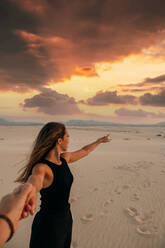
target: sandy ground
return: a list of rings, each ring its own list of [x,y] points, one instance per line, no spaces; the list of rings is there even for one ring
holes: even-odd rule
[[[80,148],[85,145],[90,143],[110,132],[112,140],[110,143],[102,144],[93,152],[86,157],[76,162],[69,165],[74,177],[74,181],[71,192],[70,199],[72,213],[74,222],[73,227],[72,248],[165,248],[165,193],[165,128],[157,127],[153,128],[143,127],[94,127],[92,128],[69,128],[70,138],[70,146],[69,151],[73,151]],[[13,190],[18,184],[12,183],[17,176],[18,170],[23,166],[35,137],[40,129],[40,127],[0,127],[0,156],[1,160],[0,173],[0,194],[1,196]],[[21,221],[17,232],[11,241],[4,246],[7,248],[28,248],[29,241],[33,216]],[[39,208],[40,202],[38,194],[37,210]]]

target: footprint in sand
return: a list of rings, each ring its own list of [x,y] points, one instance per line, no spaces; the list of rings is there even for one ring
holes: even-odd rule
[[[146,188],[147,188],[151,187],[151,183],[152,182],[148,181],[144,183],[143,182],[143,187]]]
[[[83,224],[85,224],[94,220],[93,215],[92,214],[88,214],[84,216],[79,219],[81,220]]]
[[[122,189],[123,188],[125,190],[129,189],[131,187],[128,185],[123,185]]]
[[[0,141],[3,141],[4,139],[5,138],[0,138]]]
[[[98,191],[100,189],[96,187],[92,190],[94,191]]]
[[[132,198],[131,196],[131,201],[136,201],[140,199],[136,193],[134,194],[133,194]]]
[[[95,187],[94,189],[90,190],[90,192],[95,192],[99,190],[99,188]]]
[[[121,193],[121,191],[117,188],[113,191],[117,194],[120,195]]]
[[[143,214],[145,215],[139,215],[134,217],[135,220],[139,223],[143,223],[150,222],[152,218],[152,216],[148,214]]]
[[[137,171],[135,167],[134,169],[131,165],[130,167],[129,164],[123,164],[125,165],[115,166],[112,168],[120,170],[127,172],[135,173],[136,175]]]
[[[136,231],[140,234],[149,237],[157,233],[157,227],[153,225],[152,220],[152,215],[154,212],[153,210],[148,213],[143,213],[141,216],[138,212],[137,209],[133,207],[130,207],[126,209],[128,215],[132,217],[136,222],[138,224],[136,228]]]
[[[143,224],[138,226],[137,227],[136,229],[138,233],[146,236],[152,236],[152,232],[148,230],[148,229],[147,225]]]
[[[140,215],[135,217],[135,220],[140,223],[147,223],[145,222],[149,223],[152,223],[152,215],[156,212],[153,210],[149,211],[151,212],[146,212]]]
[[[105,201],[103,205],[104,207],[108,207],[111,202],[111,200],[106,200],[108,201]]]
[[[155,226],[149,226],[148,224],[142,223],[144,224],[138,225],[136,229],[139,234],[147,237],[151,237],[156,234],[158,233],[158,228]]]
[[[133,207],[128,207],[130,208],[126,208],[126,211],[129,216],[133,217],[138,215],[138,210],[137,209]]]

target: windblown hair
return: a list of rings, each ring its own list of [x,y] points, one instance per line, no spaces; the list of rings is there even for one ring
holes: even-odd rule
[[[23,170],[23,171],[19,177],[14,181],[17,182],[25,183],[28,179],[32,172],[32,170],[35,164],[39,162],[42,158],[44,158],[55,145],[59,138],[63,138],[65,134],[66,129],[64,124],[55,122],[50,122],[43,126],[43,127],[40,131],[34,143],[30,157],[28,162],[19,172]]]

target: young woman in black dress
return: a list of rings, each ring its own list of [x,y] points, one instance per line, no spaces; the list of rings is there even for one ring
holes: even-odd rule
[[[31,201],[36,202],[37,192],[40,192],[41,198],[41,202],[40,209],[35,216],[32,225],[30,244],[29,248],[70,248],[72,233],[72,225],[73,221],[70,209],[69,197],[71,188],[73,181],[73,176],[68,166],[68,163],[72,163],[86,156],[97,147],[101,143],[109,142],[109,135],[105,136],[75,152],[67,152],[69,141],[69,135],[67,129],[63,123],[49,122],[40,131],[36,140],[29,160],[22,173],[16,181],[24,183],[29,181],[34,187],[28,198],[33,200]],[[27,213],[32,211],[30,204],[26,206]]]

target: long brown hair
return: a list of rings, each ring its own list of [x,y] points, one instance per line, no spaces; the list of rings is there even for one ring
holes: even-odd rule
[[[55,122],[50,122],[43,126],[43,127],[40,131],[34,143],[34,144],[28,163],[20,170],[24,170],[23,171],[19,177],[14,181],[17,182],[25,183],[30,175],[35,164],[37,163],[48,154],[48,153],[56,144],[59,138],[63,138],[65,134],[66,129],[64,124]]]

